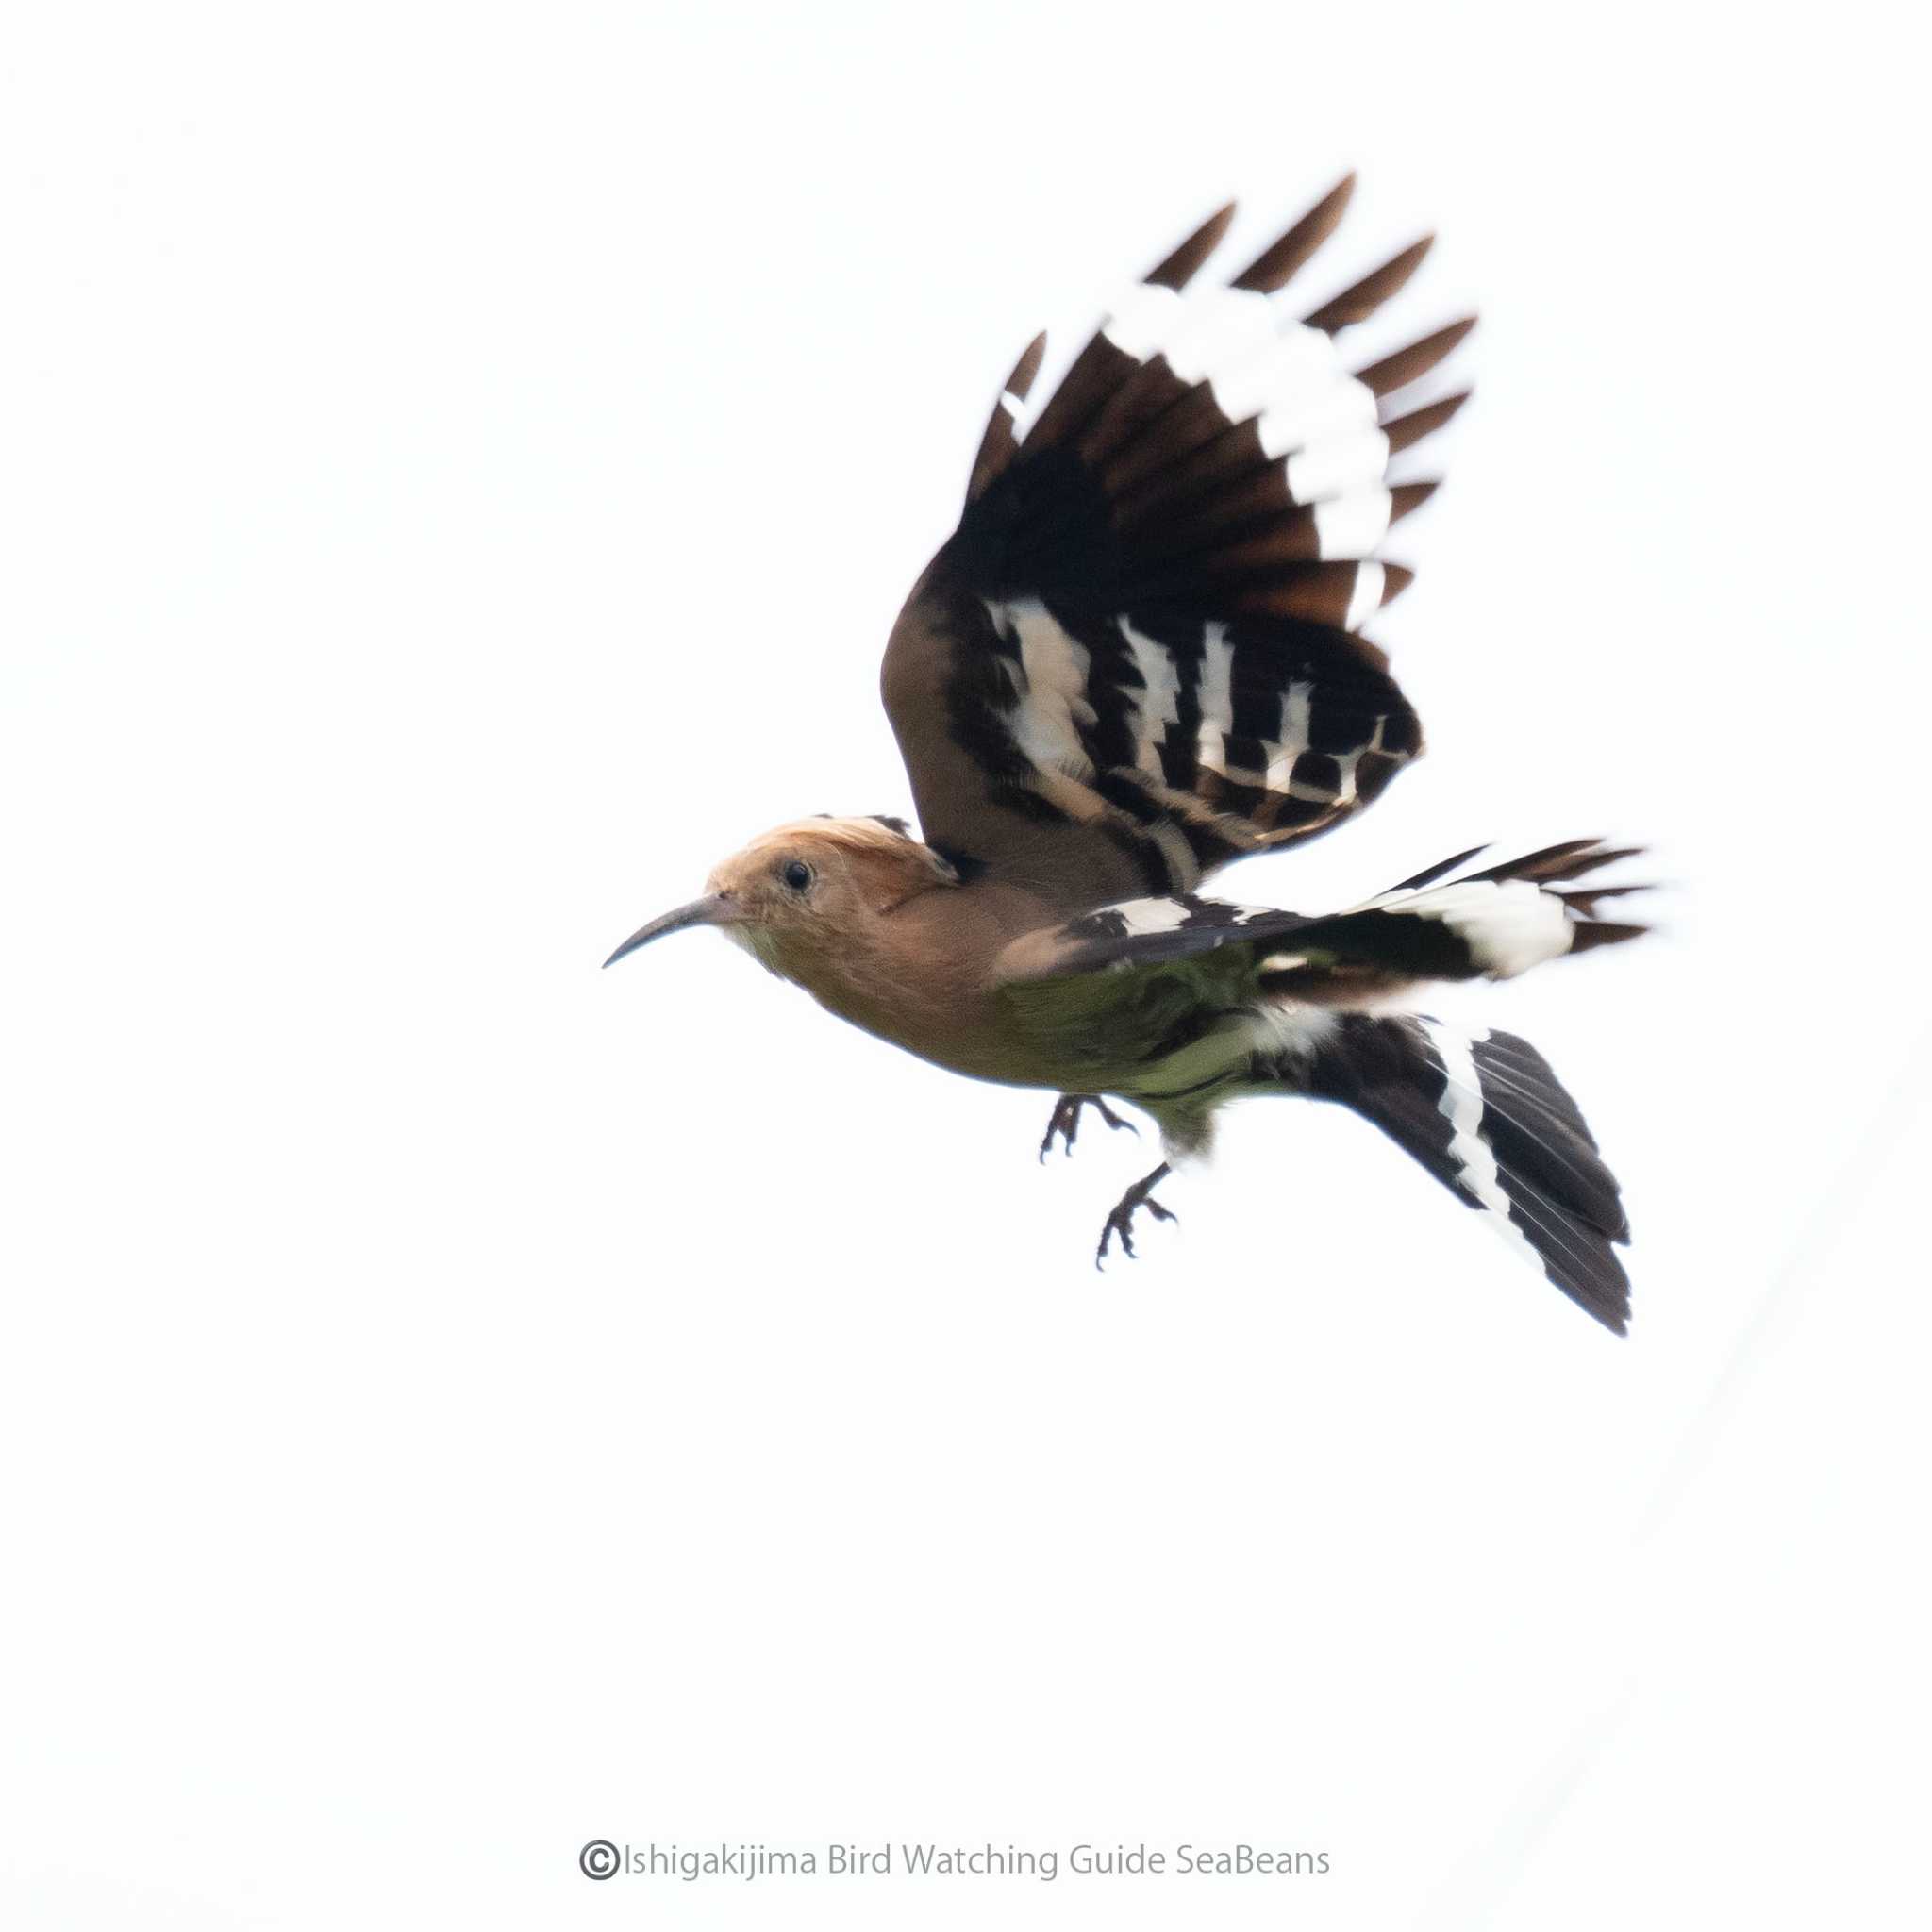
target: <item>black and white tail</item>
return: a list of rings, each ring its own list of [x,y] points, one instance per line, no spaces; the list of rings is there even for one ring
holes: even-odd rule
[[[1305,1078],[1313,1096],[1344,1104],[1381,1128],[1593,1317],[1620,1335],[1627,1329],[1630,1301],[1627,1276],[1614,1250],[1630,1237],[1617,1182],[1603,1159],[1578,1108],[1539,1052],[1521,1037],[1495,1031],[1466,1033],[1431,1018],[1344,1014],[1323,1041]]]

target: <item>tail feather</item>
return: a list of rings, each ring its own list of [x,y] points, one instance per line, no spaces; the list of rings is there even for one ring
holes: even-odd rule
[[[1617,1182],[1599,1153],[1578,1108],[1537,1049],[1519,1037],[1498,1032],[1465,1034],[1431,1018],[1342,1015],[1304,1077],[1314,1095],[1347,1106],[1382,1129],[1595,1319],[1621,1335],[1628,1329],[1629,1281],[1614,1250],[1630,1237]]]

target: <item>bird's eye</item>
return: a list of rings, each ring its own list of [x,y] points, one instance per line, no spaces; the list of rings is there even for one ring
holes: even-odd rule
[[[803,892],[809,887],[813,876],[811,868],[802,860],[794,859],[785,864],[780,874],[784,885],[793,892]]]

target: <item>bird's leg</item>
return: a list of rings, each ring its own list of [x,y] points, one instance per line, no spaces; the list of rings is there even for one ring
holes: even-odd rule
[[[1116,1114],[1100,1096],[1086,1094],[1062,1094],[1058,1101],[1040,1148],[1040,1158],[1042,1162],[1052,1148],[1056,1135],[1062,1137],[1066,1153],[1071,1155],[1076,1138],[1082,1109],[1089,1105],[1096,1108],[1105,1123],[1114,1130],[1124,1128],[1138,1135],[1138,1129],[1133,1123]]]
[[[1152,1198],[1152,1190],[1172,1172],[1170,1165],[1164,1162],[1128,1189],[1108,1217],[1096,1253],[1096,1269],[1103,1266],[1112,1238],[1118,1233],[1123,1250],[1129,1258],[1136,1257],[1131,1228],[1133,1214],[1143,1207],[1158,1221],[1176,1222],[1177,1216]]]

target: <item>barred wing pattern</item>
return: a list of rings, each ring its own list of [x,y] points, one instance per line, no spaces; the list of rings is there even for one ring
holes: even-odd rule
[[[1401,985],[1514,976],[1552,958],[1639,936],[1645,926],[1598,918],[1599,903],[1646,890],[1636,884],[1605,884],[1591,875],[1636,853],[1636,848],[1613,848],[1597,840],[1576,839],[1476,871],[1462,870],[1483,848],[1459,854],[1351,908],[1319,915],[1233,904],[1189,893],[1141,898],[1095,908],[1013,942],[1002,959],[998,976],[1008,985],[1158,967],[1230,947],[1242,948],[1253,968],[1256,997],[1342,1006]]]
[[[881,682],[928,843],[1016,880],[1067,910],[1133,894],[1187,891],[1225,860],[1315,835],[1371,801],[1423,744],[1416,717],[1359,629],[1410,575],[1378,555],[1389,526],[1427,498],[1433,482],[1389,486],[1388,460],[1448,421],[1462,395],[1404,413],[1386,400],[1433,369],[1472,325],[1462,321],[1351,375],[1333,339],[1401,289],[1427,249],[1421,242],[1296,322],[1274,299],[1337,225],[1353,183],[1345,180],[1227,287],[1189,289],[1232,216],[1225,208],[1126,294],[1023,436],[1019,419],[1044,349],[1036,340],[1010,377],[975,461],[962,523],[916,587],[890,642]]]

